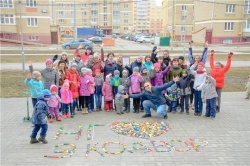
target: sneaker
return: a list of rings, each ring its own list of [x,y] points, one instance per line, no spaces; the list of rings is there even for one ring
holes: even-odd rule
[[[116,114],[121,115],[123,113],[118,113]]]
[[[203,117],[209,117],[211,116],[203,115]]]
[[[245,97],[245,99],[249,99],[249,97]]]
[[[87,113],[92,113],[92,111],[90,110],[86,110],[89,112]]]
[[[61,119],[59,115],[57,118],[56,116],[56,119],[57,121],[61,121]]]
[[[144,112],[143,108],[142,110],[141,108],[140,112]]]
[[[127,110],[126,113],[129,113],[130,111],[131,110]]]
[[[169,110],[166,112],[170,113],[172,111]]]
[[[171,112],[174,114],[177,112],[175,111]]]
[[[168,116],[166,115],[162,118],[164,119],[168,119]]]
[[[99,108],[98,107],[95,109],[98,113],[99,112]]]
[[[49,118],[49,122],[52,123],[53,123],[53,118]]]
[[[73,118],[74,118],[74,115],[72,113],[70,117]]]
[[[102,109],[103,108],[99,107],[99,111],[102,111]]]
[[[213,116],[209,117],[212,119],[215,119],[215,117]]]
[[[91,112],[96,112],[96,110],[94,109],[92,109]]]
[[[65,120],[67,117],[67,115],[66,114],[62,114],[62,116]]]
[[[151,117],[151,114],[146,114],[141,117],[143,118]]]
[[[203,113],[198,113],[198,116],[201,116],[202,114]]]
[[[124,112],[121,112],[121,114],[124,114]]]
[[[69,119],[70,115],[68,112],[66,115]]]
[[[136,113],[136,110],[134,108],[133,113]]]
[[[187,110],[186,109],[186,114],[189,115],[189,111]]]
[[[184,110],[182,110],[181,109],[180,114],[184,112]]]
[[[198,116],[198,113],[195,112],[194,115],[197,116]]]

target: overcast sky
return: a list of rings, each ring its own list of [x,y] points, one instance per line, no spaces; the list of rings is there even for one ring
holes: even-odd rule
[[[161,4],[162,0],[156,0],[157,6],[161,6]]]

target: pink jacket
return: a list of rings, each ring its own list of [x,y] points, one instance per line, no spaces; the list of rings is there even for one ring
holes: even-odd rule
[[[53,95],[51,99],[50,97],[50,101],[49,99],[47,103],[49,107],[59,107],[59,101],[61,101],[60,97],[57,95]]]
[[[112,101],[114,99],[113,92],[113,88],[108,82],[104,82],[102,88],[102,94],[104,97],[104,101]]]
[[[94,81],[94,79],[95,78],[91,77],[91,82],[94,82],[92,84],[89,84],[90,94],[94,94],[95,90]]]
[[[140,74],[140,76],[132,74],[130,77],[131,83],[130,87],[129,88],[129,94],[137,93],[141,93],[141,88],[140,84],[145,80],[143,78]]]
[[[61,93],[61,102],[64,104],[68,104],[73,102],[73,98],[72,94],[70,90],[66,90],[66,92],[64,87],[65,86],[63,86],[60,91]]]
[[[80,96],[90,96],[91,92],[90,94],[91,89],[90,91],[90,85],[94,83],[93,79],[88,75],[87,74],[84,76],[81,75],[80,78],[80,86],[79,93],[80,91]],[[89,81],[87,84],[88,79]]]

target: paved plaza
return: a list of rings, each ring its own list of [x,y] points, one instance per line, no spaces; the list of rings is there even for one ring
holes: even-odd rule
[[[152,118],[141,119],[142,113],[138,114],[130,113],[122,115],[118,115],[113,112],[98,112],[85,115],[78,111],[74,119],[64,119],[60,122],[55,122],[49,125],[48,135],[47,136],[48,144],[29,144],[32,128],[30,122],[23,122],[22,118],[26,115],[26,98],[1,98],[1,166],[24,165],[36,166],[41,165],[112,165],[116,166],[121,165],[150,165],[154,166],[169,165],[241,165],[250,165],[250,122],[250,100],[244,100],[245,92],[224,92],[222,95],[222,108],[221,113],[217,114],[214,120],[203,117],[195,117],[192,110],[190,115],[175,113],[177,114],[169,114],[169,118],[165,120],[154,113]],[[127,136],[120,135],[110,130],[110,124],[117,121],[122,122],[154,122],[152,121],[165,122],[173,128],[157,137],[149,139],[136,138]],[[124,152],[120,154],[108,154],[103,151],[103,146],[105,142],[119,142],[127,146]],[[57,159],[44,157],[44,155],[55,156],[68,155],[68,153],[53,153],[54,150],[72,149],[72,146],[61,146],[55,149],[55,145],[62,143],[71,143],[76,146],[76,150],[72,157]],[[83,126],[82,133],[78,141],[75,134],[61,135],[56,140],[54,138],[60,126],[64,127],[63,132],[73,132],[78,131],[78,126]],[[123,146],[109,143],[105,146],[105,150],[111,153],[123,151]],[[202,146],[197,148],[198,152],[191,146],[189,150],[186,145],[178,140],[186,142],[191,138],[195,139],[193,143]],[[86,158],[87,144],[93,145],[97,143],[96,147],[97,151],[90,151]],[[89,124],[101,124],[105,126],[95,126],[87,135],[87,129]],[[175,148],[175,149],[164,146],[163,142],[167,142]],[[155,140],[155,144],[159,145],[156,150],[150,142]],[[178,148],[184,150],[184,152],[178,152]],[[146,147],[149,150],[140,150]],[[86,140],[88,136],[91,140]],[[137,144],[141,141],[141,145]],[[204,145],[208,142],[207,146]]]

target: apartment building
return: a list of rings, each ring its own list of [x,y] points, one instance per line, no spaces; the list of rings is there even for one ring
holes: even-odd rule
[[[193,40],[197,42],[202,42],[207,41],[214,44],[231,43],[236,43],[241,42],[250,41],[250,0],[234,0],[222,3],[220,0],[207,0],[211,2],[211,3],[202,2],[194,1],[195,9],[195,16],[194,27]]]
[[[163,7],[159,6],[154,5],[156,6],[151,5],[150,12],[150,27],[149,32],[152,34],[160,34],[160,33],[162,30],[162,8]]]
[[[51,43],[51,41],[57,42],[58,36],[57,38],[57,33],[54,33],[55,29],[54,27],[50,27],[51,22],[49,14],[49,0],[45,1],[29,0],[24,1],[24,0],[17,1],[13,0],[0,0],[0,4],[1,12],[0,16],[1,20],[1,24],[0,37],[5,39],[14,40],[20,41],[20,34],[22,28],[23,40],[25,42],[29,42],[49,44]],[[20,22],[23,24],[20,29]],[[20,14],[22,18],[20,21]]]
[[[134,10],[133,8],[134,14],[134,32],[136,33],[140,32],[141,33],[149,33],[150,29],[150,6],[151,2],[149,1],[135,1],[134,4]]]

